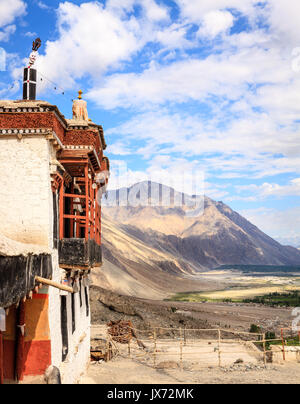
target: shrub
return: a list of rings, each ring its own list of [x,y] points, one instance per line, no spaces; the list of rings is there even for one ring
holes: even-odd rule
[[[261,329],[258,325],[252,324],[250,328],[250,333],[261,333]]]

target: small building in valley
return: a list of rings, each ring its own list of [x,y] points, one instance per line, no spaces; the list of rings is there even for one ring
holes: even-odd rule
[[[29,377],[40,377],[51,366],[58,368],[63,383],[74,383],[86,369],[90,358],[90,331],[89,276],[91,269],[102,264],[101,239],[101,197],[106,188],[109,175],[109,160],[103,155],[106,145],[102,127],[89,120],[86,102],[82,100],[81,93],[73,105],[73,119],[67,120],[55,105],[36,100],[36,89],[37,73],[33,66],[35,59],[34,54],[29,65],[24,71],[23,99],[19,101],[0,101],[0,322],[0,383],[25,380]]]

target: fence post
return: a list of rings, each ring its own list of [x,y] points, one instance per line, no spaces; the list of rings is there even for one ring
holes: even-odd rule
[[[105,358],[107,363],[109,360],[109,341],[110,335],[107,329],[106,344],[106,353]]]
[[[183,345],[182,332],[182,328],[180,328],[180,365],[182,371],[183,369]]]
[[[154,344],[154,367],[156,367],[156,360],[157,344],[157,335],[155,327],[153,332]]]
[[[129,335],[128,346],[128,350],[129,358],[131,358],[131,339]]]
[[[266,351],[266,333],[264,334],[262,334],[263,341],[264,357],[264,364],[266,367],[267,362]]]
[[[283,355],[283,359],[285,362],[286,358],[285,353],[285,349],[284,336],[283,329],[281,329],[282,346],[283,347],[282,351]]]
[[[221,367],[221,331],[219,328],[218,333],[218,355],[219,367]]]

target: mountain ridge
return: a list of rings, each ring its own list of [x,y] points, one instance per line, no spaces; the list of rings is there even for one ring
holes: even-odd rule
[[[124,278],[124,289],[136,289],[136,295],[142,297],[146,294],[157,297],[163,295],[167,289],[172,291],[195,290],[191,279],[202,279],[197,287],[202,291],[210,287],[201,276],[201,272],[227,265],[300,265],[300,250],[289,246],[283,246],[264,233],[260,229],[222,202],[217,202],[205,196],[203,202],[203,214],[196,217],[186,217],[186,212],[191,210],[190,202],[196,199],[188,195],[183,199],[188,201],[188,206],[149,206],[103,206],[103,243],[105,264],[101,270],[107,267],[106,278],[110,278],[110,286],[114,291],[122,292],[120,276]],[[149,182],[139,184],[143,193],[149,196]],[[107,205],[113,200],[113,196],[108,195]],[[121,191],[128,196],[131,188]],[[108,268],[116,275],[113,280]],[[176,193],[179,199],[184,194]],[[166,192],[168,187],[161,185]],[[172,190],[173,198],[176,191]]]
[[[160,249],[175,252],[202,268],[226,264],[271,265],[300,265],[300,257],[299,250],[290,246],[284,246],[264,233],[260,229],[222,202],[217,202],[205,196],[204,201],[204,213],[194,218],[184,216],[187,210],[186,205],[180,206],[139,206],[135,207],[129,206],[105,207],[104,211],[106,215],[125,231],[151,246]],[[148,187],[148,195],[152,183],[144,182],[139,184],[141,188]],[[176,193],[183,196],[185,200],[191,201],[193,197],[181,193]],[[158,184],[165,189],[169,189],[171,194],[176,192],[171,188]],[[191,254],[189,243],[195,253]],[[129,195],[132,187],[126,190]]]

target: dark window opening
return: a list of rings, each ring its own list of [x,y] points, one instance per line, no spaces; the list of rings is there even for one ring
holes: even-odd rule
[[[79,283],[79,291],[80,303],[80,307],[84,306],[83,305],[82,294],[82,280],[80,280]]]
[[[86,314],[88,318],[89,315],[89,298],[88,289],[89,288],[85,287],[85,292],[86,308]]]
[[[62,361],[65,361],[67,357],[69,351],[68,332],[67,319],[68,321],[67,310],[67,296],[61,296],[61,322],[62,342]]]
[[[58,236],[59,238],[58,231],[58,217],[57,200],[57,196],[55,192],[53,194],[53,219],[54,217],[53,226],[53,244],[55,249],[59,248],[58,247]]]
[[[75,293],[72,293],[71,296],[72,315],[72,331],[73,335],[76,329],[76,321],[75,304]]]

